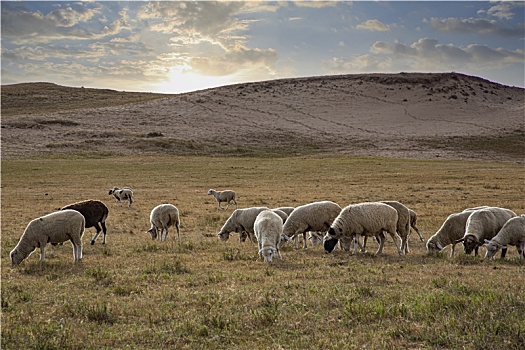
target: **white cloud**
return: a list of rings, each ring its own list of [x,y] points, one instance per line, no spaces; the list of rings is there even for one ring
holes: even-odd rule
[[[491,7],[487,12],[487,14],[500,19],[511,19],[514,15],[514,14],[512,10],[512,4],[508,3],[501,3]]]
[[[389,31],[390,27],[389,26],[384,24],[378,20],[376,19],[371,19],[373,20],[368,20],[356,26],[357,29],[360,29],[372,31]]]
[[[375,71],[390,72],[403,70],[422,71],[430,71],[443,70],[448,71],[467,68],[475,69],[490,68],[503,68],[511,64],[521,64],[525,59],[525,53],[523,49],[512,51],[501,48],[494,49],[484,45],[472,44],[465,47],[461,47],[450,44],[443,44],[432,38],[422,38],[409,45],[398,43],[391,44],[380,41],[373,44],[370,49],[370,54],[361,55],[353,57],[337,57],[325,63],[332,73],[357,72],[366,72]]]
[[[513,27],[508,27],[495,20],[468,18],[460,18],[452,17],[450,18],[431,18],[430,23],[435,30],[446,32],[463,33],[493,34],[508,38],[513,37],[523,37],[525,32],[525,28],[524,24],[518,24]]]

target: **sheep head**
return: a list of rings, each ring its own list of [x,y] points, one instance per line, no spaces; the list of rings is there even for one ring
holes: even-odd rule
[[[150,228],[147,232],[148,233],[151,235],[152,240],[155,240],[157,238],[158,234],[158,229],[157,231],[156,227],[154,227]]]
[[[270,247],[265,247],[261,249],[260,248],[259,253],[263,258],[265,262],[271,263],[274,255],[276,254],[277,250],[276,248]]]
[[[476,237],[476,236],[470,234],[466,236],[465,236],[463,240],[463,244],[465,253],[467,254],[471,254],[473,250],[474,250],[478,247],[484,243],[479,243]]]
[[[334,228],[330,227],[323,239],[323,246],[325,250],[327,253],[331,253],[334,249],[337,243],[338,243],[338,239],[336,238],[337,234]]]
[[[10,252],[10,258],[12,263],[12,267],[15,267],[19,265],[29,254],[26,254],[16,248]]]

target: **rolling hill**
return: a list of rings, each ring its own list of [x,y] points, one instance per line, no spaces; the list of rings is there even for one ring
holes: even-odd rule
[[[29,83],[2,86],[2,158],[9,159],[58,155],[87,155],[92,156],[152,154],[195,155],[233,155],[279,156],[335,153],[412,158],[480,159],[517,162],[525,162],[525,89],[505,86],[476,77],[455,73],[400,73],[396,74],[365,74],[284,79],[233,85],[182,94],[166,95],[59,86],[51,83]]]

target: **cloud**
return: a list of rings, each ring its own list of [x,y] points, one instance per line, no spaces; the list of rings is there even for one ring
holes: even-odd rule
[[[473,69],[490,68],[503,68],[511,64],[521,64],[525,59],[525,53],[523,49],[513,51],[500,48],[493,49],[485,45],[472,44],[462,47],[451,44],[442,44],[437,39],[429,38],[422,38],[409,45],[398,43],[392,44],[380,41],[374,43],[370,48],[370,53],[353,57],[338,57],[324,63],[331,73],[358,72],[369,72],[374,71],[391,72],[403,70],[422,71],[434,71],[443,70],[447,71],[469,67]]]
[[[373,20],[368,20],[356,26],[357,29],[360,29],[372,31],[389,31],[390,27],[389,26],[384,24],[378,20],[376,19],[371,19]]]
[[[269,50],[238,48],[238,49],[226,52],[221,55],[204,57],[199,57],[191,58],[188,63],[191,68],[195,73],[211,76],[221,76],[230,75],[242,70],[251,69],[260,69],[262,68],[270,72],[273,71],[277,59],[277,55],[275,51],[270,49]]]
[[[464,33],[494,34],[506,38],[519,37],[523,37],[525,32],[525,24],[518,24],[513,27],[507,27],[495,20],[469,18],[465,19],[453,17],[451,18],[431,18],[430,21],[433,29],[445,32]]]
[[[506,19],[508,20],[512,18],[514,14],[512,11],[512,4],[508,3],[501,3],[491,7],[487,12],[488,15],[499,18],[500,19]]]

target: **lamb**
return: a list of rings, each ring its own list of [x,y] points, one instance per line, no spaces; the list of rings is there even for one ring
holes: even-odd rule
[[[394,241],[399,255],[404,254],[397,242],[396,237],[399,237],[396,231],[398,219],[398,212],[392,207],[384,203],[376,202],[366,202],[347,206],[343,209],[333,222],[325,236],[323,242],[324,249],[329,253],[333,250],[338,241],[342,238],[355,239],[357,235],[372,236],[379,238],[379,247],[376,254],[382,254],[385,238],[383,231],[389,232]],[[357,245],[354,245],[354,253],[356,253]]]
[[[415,230],[418,235],[420,239],[420,241],[424,241],[424,238],[420,232],[416,224],[417,224],[417,213],[411,209],[409,209],[410,217],[410,226]]]
[[[61,208],[61,210],[70,209],[75,210],[79,212],[84,216],[85,220],[85,228],[95,227],[97,232],[91,241],[91,245],[94,245],[96,240],[101,232],[103,230],[103,239],[102,244],[106,244],[106,235],[107,231],[106,227],[105,222],[107,218],[109,211],[106,205],[100,201],[96,200],[88,200],[80,202],[74,203]]]
[[[266,207],[251,207],[253,208],[236,209],[227,220],[217,235],[222,242],[228,240],[231,232],[235,232],[240,233],[239,241],[242,242],[245,240],[246,236],[249,236],[251,241],[253,242],[257,241],[254,235],[254,230],[253,226],[257,216],[260,212],[264,210],[270,209]]]
[[[307,248],[307,231],[327,231],[333,221],[341,211],[341,207],[336,203],[329,201],[319,201],[296,207],[294,211],[293,210],[283,227],[283,240],[280,241],[280,247],[285,241],[290,240],[302,233],[303,235],[303,248]],[[294,245],[294,248],[298,249],[298,243],[296,238]]]
[[[120,200],[128,200],[129,202],[129,207],[131,207],[133,202],[133,192],[131,188],[121,188],[115,187],[111,189],[110,189],[108,194],[114,196],[116,200],[116,204],[118,203],[122,204]]]
[[[159,239],[159,241],[166,241],[168,234],[168,228],[175,226],[177,232],[179,244],[181,240],[180,235],[180,222],[179,211],[174,205],[170,204],[161,204],[152,209],[150,216],[151,228],[146,232],[150,233],[152,240]],[[164,237],[163,232],[165,232]]]
[[[454,257],[455,251],[456,240],[462,238],[465,232],[466,222],[473,211],[484,208],[489,208],[485,206],[484,207],[468,208],[461,212],[449,215],[442,225],[434,235],[429,238],[426,244],[427,252],[430,253],[438,252],[444,249],[447,245],[452,245],[450,257]]]
[[[223,209],[227,210],[231,201],[233,201],[235,205],[236,210],[237,209],[236,194],[234,191],[230,190],[217,191],[213,189],[209,189],[208,193],[206,194],[211,195],[213,195],[215,198],[218,204],[218,209]],[[221,208],[220,203],[222,202],[226,202],[227,204],[226,208]]]
[[[280,241],[283,230],[283,223],[281,217],[272,210],[263,210],[258,215],[254,223],[254,233],[258,243],[258,252],[263,258],[265,262],[271,263],[273,256],[277,253],[278,257],[282,260],[282,257],[279,250],[278,245]]]
[[[464,250],[466,254],[470,254],[474,249],[476,257],[478,253],[479,246],[483,245],[486,239],[492,239],[509,219],[516,216],[514,212],[508,209],[495,207],[490,207],[474,211],[469,217],[466,224],[465,232],[463,238],[456,240],[456,243],[463,242]],[[503,258],[506,253],[506,249],[502,249],[501,257]]]
[[[17,245],[10,253],[10,257],[13,267],[17,266],[35,250],[35,248],[40,248],[40,262],[43,262],[45,258],[45,247],[47,243],[55,244],[64,242],[68,240],[72,241],[74,261],[80,261],[82,258],[82,236],[84,232],[85,224],[85,218],[81,213],[75,210],[67,209],[60,211],[54,212],[39,218],[32,220],[27,226]]]
[[[485,240],[486,251],[485,258],[493,258],[499,249],[506,249],[508,244],[516,246],[520,259],[525,259],[525,254],[524,250],[525,246],[525,215],[521,215],[512,218],[507,221],[498,233],[492,240]]]

